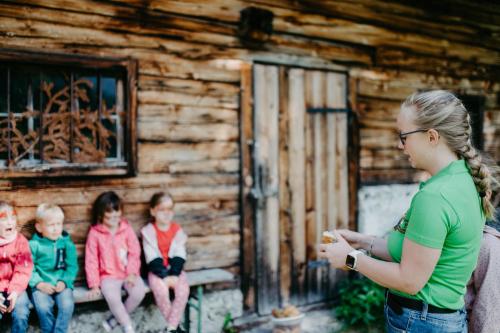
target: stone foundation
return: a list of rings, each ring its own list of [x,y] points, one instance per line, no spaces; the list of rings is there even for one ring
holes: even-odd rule
[[[418,190],[418,184],[412,184],[408,185],[387,185],[365,186],[361,187],[358,193],[358,203],[359,213],[358,228],[360,232],[380,236],[385,235],[399,220],[409,207],[412,197]]]

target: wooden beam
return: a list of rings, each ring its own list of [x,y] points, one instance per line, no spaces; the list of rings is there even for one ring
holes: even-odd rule
[[[244,298],[244,302],[245,310],[253,313],[256,309],[256,286],[257,288],[255,252],[256,251],[255,236],[255,227],[254,202],[250,196],[250,192],[254,183],[253,177],[254,167],[252,156],[252,149],[254,141],[253,104],[253,85],[252,64],[247,63],[242,66],[241,73],[241,93],[240,136],[241,158],[241,180],[240,184],[241,194],[241,205],[242,223],[241,232],[242,236],[241,281],[241,286]]]
[[[305,224],[306,220],[305,193],[306,166],[305,156],[305,135],[304,126],[306,114],[305,85],[305,71],[302,69],[289,69],[288,93],[289,97],[288,112],[289,125],[288,128],[288,148],[289,150],[288,157],[290,200],[290,217],[292,237],[292,245],[290,249],[292,252],[292,278],[291,285],[293,293],[293,299],[295,304],[300,304],[300,302],[305,300],[306,265],[307,261],[306,240],[306,231]]]

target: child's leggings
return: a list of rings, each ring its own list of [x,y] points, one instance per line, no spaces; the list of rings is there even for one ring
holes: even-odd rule
[[[189,297],[189,284],[185,272],[181,272],[177,283],[174,289],[175,298],[171,304],[169,294],[169,288],[167,288],[165,281],[152,273],[149,273],[148,277],[149,285],[153,293],[156,303],[165,319],[167,320],[169,326],[176,327],[179,325],[183,313]]]
[[[139,277],[137,277],[133,286],[130,285],[123,280],[112,278],[106,278],[101,281],[101,291],[109,307],[111,312],[119,324],[124,327],[132,324],[129,314],[135,310],[141,302],[145,295],[145,288],[143,280]],[[121,293],[122,287],[127,291],[128,296],[125,302],[123,304]]]

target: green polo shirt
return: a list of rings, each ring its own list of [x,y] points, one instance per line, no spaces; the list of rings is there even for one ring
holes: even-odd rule
[[[400,225],[405,232],[397,231],[392,231],[388,239],[388,252],[396,263],[401,261],[403,242],[405,237],[422,246],[441,250],[441,255],[431,276],[422,289],[414,296],[393,290],[391,292],[411,298],[419,299],[437,307],[452,309],[459,309],[463,307],[466,286],[476,265],[480,248],[485,217],[482,211],[480,198],[464,160],[458,160],[451,163],[440,171],[427,181],[420,184],[420,189],[413,198],[410,207]]]

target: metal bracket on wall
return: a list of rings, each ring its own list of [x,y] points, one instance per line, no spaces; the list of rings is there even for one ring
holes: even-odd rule
[[[343,108],[308,108],[307,111],[309,113],[349,113],[349,109]]]

